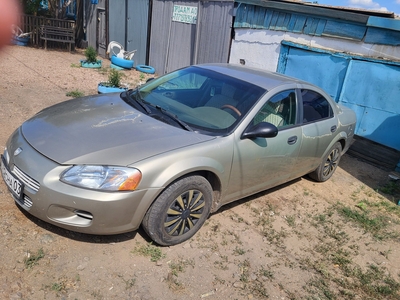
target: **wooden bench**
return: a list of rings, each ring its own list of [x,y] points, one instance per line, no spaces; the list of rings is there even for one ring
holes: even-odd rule
[[[44,41],[45,50],[47,50],[47,41],[52,41],[57,42],[68,43],[69,45],[69,50],[71,53],[71,48],[73,44],[75,47],[75,29],[73,28],[66,28],[47,25],[41,25],[40,30],[41,40],[45,40]]]

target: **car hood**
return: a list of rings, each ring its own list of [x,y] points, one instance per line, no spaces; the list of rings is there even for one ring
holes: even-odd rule
[[[102,94],[66,101],[43,110],[27,121],[22,126],[22,133],[27,142],[38,151],[50,159],[60,164],[87,164],[120,165],[126,166],[136,162],[168,151],[206,141],[215,138],[172,126],[146,115],[135,109],[120,98],[119,94]]]

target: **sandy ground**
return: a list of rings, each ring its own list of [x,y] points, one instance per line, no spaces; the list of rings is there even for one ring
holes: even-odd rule
[[[326,183],[316,183],[305,177],[227,206],[211,216],[199,233],[186,243],[171,247],[155,247],[141,230],[116,236],[90,236],[59,229],[27,215],[15,204],[2,180],[0,183],[0,299],[282,299],[400,299],[399,289],[400,263],[399,237],[400,217],[399,207],[392,203],[400,199],[398,194],[387,189],[394,186],[388,179],[388,171],[370,165],[345,154],[335,175]],[[87,95],[97,93],[97,83],[106,80],[109,61],[103,60],[104,69],[98,70],[79,68],[79,60],[85,58],[80,51],[72,53],[13,46],[9,46],[0,53],[0,152],[4,147],[8,136],[26,119],[47,106],[69,99],[67,93],[77,91]],[[138,71],[125,71],[124,81],[133,87],[145,79]]]

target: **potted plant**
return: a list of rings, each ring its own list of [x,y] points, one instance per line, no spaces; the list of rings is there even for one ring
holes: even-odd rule
[[[84,54],[85,54],[86,60],[81,60],[81,66],[87,68],[101,68],[102,64],[102,62],[101,60],[97,60],[97,53],[93,46],[89,46],[85,49]]]
[[[116,92],[121,92],[125,91],[129,88],[126,84],[122,84],[121,81],[122,77],[122,73],[119,71],[113,68],[111,68],[108,77],[108,81],[106,82],[100,82],[98,85],[98,92],[99,94]]]

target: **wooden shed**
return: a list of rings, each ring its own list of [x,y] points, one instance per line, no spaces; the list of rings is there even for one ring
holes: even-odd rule
[[[87,44],[95,46],[100,56],[106,57],[108,42],[115,41],[123,45],[126,51],[137,50],[134,57],[135,64],[148,64],[156,69],[156,73],[160,75],[173,70],[196,63],[223,62],[228,62],[232,28],[234,4],[234,0],[209,0],[205,1],[195,0],[178,1],[164,0],[121,0],[117,1],[103,0],[84,0],[84,25]]]

